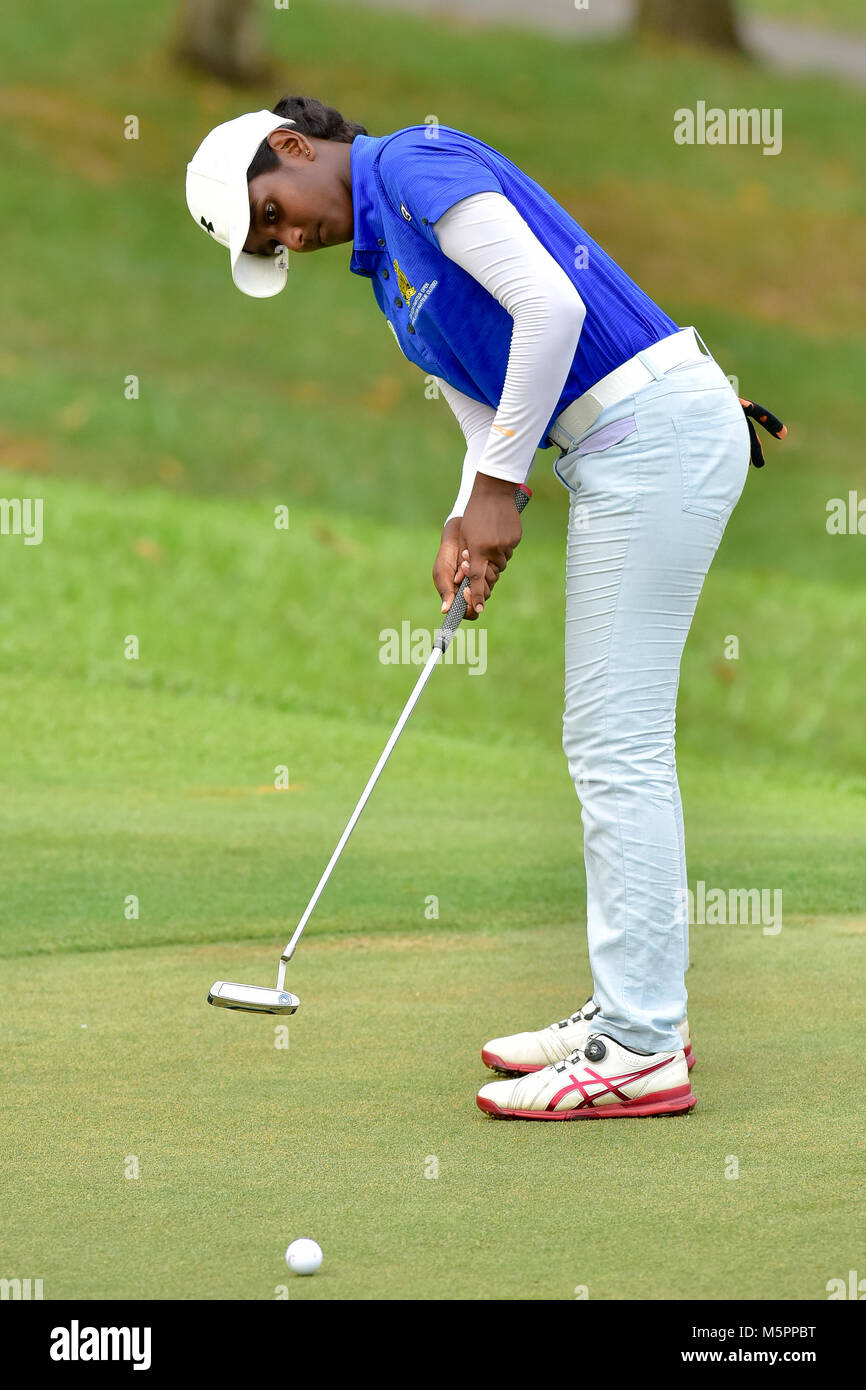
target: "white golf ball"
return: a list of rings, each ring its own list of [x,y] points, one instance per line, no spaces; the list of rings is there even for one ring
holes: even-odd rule
[[[323,1256],[320,1246],[314,1240],[307,1238],[299,1238],[290,1243],[285,1253],[286,1262],[290,1269],[298,1275],[310,1275],[316,1272],[322,1264]]]

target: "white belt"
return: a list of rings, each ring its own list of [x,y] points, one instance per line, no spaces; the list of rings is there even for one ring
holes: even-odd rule
[[[709,354],[693,327],[688,327],[663,339],[641,352],[604,377],[562,411],[549,431],[549,439],[563,450],[567,450],[593,425],[603,409],[615,404],[676,367],[707,358]]]

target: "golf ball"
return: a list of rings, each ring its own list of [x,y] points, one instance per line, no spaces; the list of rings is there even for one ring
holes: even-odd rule
[[[290,1269],[298,1275],[310,1275],[316,1272],[322,1264],[323,1255],[320,1247],[314,1240],[307,1238],[299,1238],[290,1243],[285,1253],[286,1262]]]

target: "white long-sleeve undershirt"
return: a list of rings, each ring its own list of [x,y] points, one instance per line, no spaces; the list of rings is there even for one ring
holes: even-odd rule
[[[441,388],[464,433],[466,448],[461,486],[451,516],[462,515],[477,472],[518,483],[525,482],[531,469],[535,450],[559,398],[571,367],[585,315],[585,305],[570,279],[536,237],[512,203],[500,193],[486,192],[461,199],[433,225],[442,252],[474,277],[505,308],[514,321],[506,375],[497,409],[480,403],[439,379]]]

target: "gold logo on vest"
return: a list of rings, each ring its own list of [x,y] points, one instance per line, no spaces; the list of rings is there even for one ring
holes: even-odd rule
[[[416,288],[412,286],[404,273],[400,268],[396,260],[394,260],[393,265],[397,278],[400,291],[405,301],[408,303],[416,292]]]

